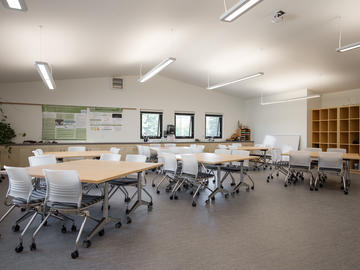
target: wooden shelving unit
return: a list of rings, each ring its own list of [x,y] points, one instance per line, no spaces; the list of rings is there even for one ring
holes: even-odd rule
[[[323,152],[330,148],[345,148],[348,153],[360,153],[360,147],[359,143],[360,139],[360,105],[352,105],[348,106],[331,108],[312,109],[312,147],[322,148]],[[356,173],[360,173],[360,170],[354,170],[356,163],[359,167],[359,160],[353,160],[350,165],[353,172]]]
[[[251,130],[248,128],[242,128],[237,130],[237,136],[240,137],[240,141],[250,141],[251,139]]]

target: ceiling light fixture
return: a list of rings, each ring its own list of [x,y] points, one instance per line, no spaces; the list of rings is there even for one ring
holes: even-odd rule
[[[244,13],[252,8],[259,3],[263,1],[264,0],[242,0],[236,4],[231,8],[227,10],[225,0],[224,0],[225,10],[225,12],[221,15],[220,20],[226,22],[231,22],[240,16]]]
[[[261,100],[260,104],[263,105],[267,105],[283,103],[291,102],[296,101],[311,99],[315,98],[319,98],[321,96],[318,94],[314,94],[316,95],[305,96],[301,97],[291,98],[283,100],[274,101],[268,102],[263,102],[263,98],[261,95]]]
[[[264,75],[264,73],[262,72],[258,72],[258,73],[246,76],[236,80],[224,83],[217,84],[212,86],[209,85],[209,80],[208,83],[208,87],[205,89],[210,90],[211,90],[222,87],[239,82],[254,78]]]
[[[138,81],[142,83],[148,80],[154,76],[162,70],[167,66],[176,61],[176,58],[169,57],[169,58],[164,59],[161,63],[156,66],[144,75],[142,76],[140,73],[140,77]]]
[[[25,0],[2,0],[4,6],[9,9],[21,11],[26,11],[27,9],[27,7],[25,3]]]
[[[335,50],[338,52],[344,52],[358,48],[360,48],[360,41],[358,42],[357,42],[343,46],[342,45],[342,39],[341,22],[341,17],[339,17],[339,29],[340,27],[339,34],[339,47]]]
[[[52,71],[48,63],[46,62],[35,61],[35,66],[41,77],[43,81],[50,90],[55,90],[56,86],[52,75]]]

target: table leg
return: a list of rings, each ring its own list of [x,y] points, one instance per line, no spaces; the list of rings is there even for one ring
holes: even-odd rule
[[[137,176],[138,177],[137,194],[137,200],[128,212],[127,215],[128,216],[132,214],[137,208],[143,205],[150,207],[152,206],[152,202],[149,202],[142,200],[142,174],[140,171]]]
[[[350,183],[350,160],[348,159],[346,160],[345,161],[345,183],[343,183],[344,189],[344,193],[347,194],[348,194]]]
[[[107,223],[114,222],[116,223],[121,221],[121,219],[119,218],[114,218],[109,216],[109,212],[108,208],[109,204],[109,184],[110,183],[106,182],[104,184],[104,193],[103,212],[103,217],[94,228],[87,237],[86,241],[87,240],[90,240],[96,233],[102,230]]]
[[[244,161],[240,161],[240,180],[239,184],[237,184],[234,188],[232,193],[235,194],[233,193],[238,192],[239,189],[242,184],[244,184],[244,165],[243,167]]]
[[[208,199],[212,199],[217,193],[222,192],[220,193],[225,194],[225,197],[228,197],[229,193],[229,191],[228,191],[222,187],[221,180],[221,167],[219,164],[217,167],[217,186],[215,190],[208,196]]]

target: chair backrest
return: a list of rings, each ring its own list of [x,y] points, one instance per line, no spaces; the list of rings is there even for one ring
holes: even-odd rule
[[[146,156],[144,155],[139,155],[130,154],[126,155],[126,156],[125,160],[131,162],[146,162]]]
[[[100,156],[100,160],[115,161],[120,161],[121,159],[121,155],[119,154],[109,153],[105,153]]]
[[[57,164],[56,163],[56,157],[53,155],[41,155],[39,156],[32,156],[28,157],[30,167],[45,165]]]
[[[141,155],[143,155],[143,146],[141,145],[137,145],[138,154]]]
[[[197,146],[197,144],[190,144],[191,149],[192,148],[196,148]]]
[[[161,144],[151,144],[148,146],[156,148],[161,148]]]
[[[221,149],[223,148],[219,149],[215,149],[214,153],[219,154],[229,154],[230,155],[231,154],[231,150],[227,149]]]
[[[191,151],[194,153],[199,153],[204,152],[205,145],[196,145],[196,147],[191,147]]]
[[[305,148],[304,151],[313,152],[322,152],[322,149],[320,148]]]
[[[37,149],[31,152],[36,156],[44,155],[43,154],[43,150],[41,149]]]
[[[218,146],[218,149],[227,149],[227,146],[222,144],[218,144],[217,148]]]
[[[73,170],[53,170],[43,169],[44,173],[47,187],[46,191],[45,204],[49,202],[54,203],[67,203],[76,204],[79,209],[81,205],[82,195],[82,186],[77,171]]]
[[[170,147],[169,150],[171,153],[176,154],[185,154],[192,153],[192,149],[187,147]]]
[[[242,143],[232,143],[232,146],[241,147],[242,145]]]
[[[5,169],[7,173],[9,181],[9,185],[6,197],[10,196],[15,198],[19,198],[24,200],[27,202],[29,202],[30,197],[32,193],[33,187],[32,183],[32,179],[25,168],[17,167],[12,167],[4,166]]]
[[[289,163],[290,167],[309,167],[310,169],[311,160],[310,151],[290,151],[289,156]]]
[[[150,148],[149,146],[142,146],[142,152],[143,150],[142,155],[144,155],[147,157],[145,158],[149,158],[151,157],[151,153]]]
[[[278,148],[272,148],[270,151],[271,158],[271,162],[274,164],[283,160],[283,158],[281,154],[282,154],[280,149]]]
[[[327,148],[327,152],[331,152],[344,153],[342,154],[347,153],[347,150],[343,148]]]
[[[321,152],[320,154],[319,152],[318,168],[319,170],[324,169],[331,169],[342,170],[343,168],[343,157],[342,159],[343,153],[339,152]]]
[[[230,150],[237,150],[238,148],[238,146],[236,145],[229,145],[228,148]]]
[[[182,158],[182,173],[194,176],[196,178],[198,174],[198,162],[195,156],[191,154],[184,154],[186,155],[182,155],[181,160]]]
[[[176,144],[172,143],[167,143],[163,145],[166,147],[176,147]]]
[[[71,146],[73,147],[68,147],[68,151],[71,152],[81,152],[86,151],[86,147],[82,146]]]
[[[110,149],[110,153],[111,152],[115,154],[119,154],[120,150],[120,148],[115,147],[111,147]]]
[[[171,172],[176,173],[177,169],[177,165],[178,165],[176,157],[176,155],[171,153],[162,153],[163,161],[164,165],[163,166],[163,170],[167,172]]]
[[[250,156],[250,151],[240,150],[232,150],[231,153],[232,155],[249,156]],[[244,166],[247,167],[249,166],[249,160],[245,160],[243,163]],[[233,165],[239,166],[242,163],[238,162],[232,162]]]

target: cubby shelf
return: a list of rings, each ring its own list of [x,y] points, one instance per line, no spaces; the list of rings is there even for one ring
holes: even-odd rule
[[[333,108],[321,108],[312,110],[312,147],[320,148],[325,151],[329,148],[345,148],[348,153],[360,153],[360,105],[348,105],[350,106],[345,106]],[[350,164],[351,168],[354,173],[360,173],[360,170],[354,171],[355,164],[359,164],[359,160],[353,160]]]

